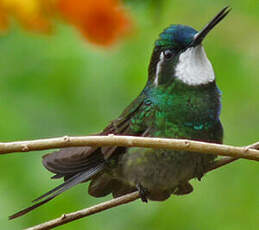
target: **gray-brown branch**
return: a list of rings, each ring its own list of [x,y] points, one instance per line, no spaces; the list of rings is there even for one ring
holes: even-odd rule
[[[60,217],[46,222],[26,229],[27,230],[46,230],[51,229],[53,228],[78,219],[103,211],[117,206],[131,202],[139,198],[139,192],[133,192],[117,198],[98,204],[91,207],[74,212],[68,214],[64,214]]]
[[[238,158],[242,158],[252,160],[259,161],[259,151],[254,149],[250,146],[242,147],[201,142],[189,140],[179,139],[158,138],[146,137],[122,136],[109,135],[107,136],[96,136],[74,137],[67,137],[69,136],[55,138],[41,139],[37,140],[23,141],[0,143],[0,154],[4,154],[18,152],[25,152],[39,150],[43,150],[57,148],[77,146],[114,146],[137,147],[160,148],[176,150],[184,150],[193,152],[197,152],[205,154],[214,154],[224,156],[228,156]],[[258,142],[253,145],[259,146],[259,142]]]

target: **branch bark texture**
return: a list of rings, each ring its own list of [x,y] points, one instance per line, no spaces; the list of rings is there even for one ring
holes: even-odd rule
[[[133,192],[117,198],[98,204],[91,207],[67,214],[64,214],[60,217],[44,223],[25,229],[28,230],[45,230],[53,228],[64,224],[84,217],[103,211],[117,206],[131,202],[139,198],[140,198],[139,193],[137,192]]]
[[[67,136],[63,137],[43,139],[27,141],[23,141],[0,143],[0,154],[4,154],[18,152],[26,152],[38,150],[43,150],[57,148],[77,146],[114,146],[137,147],[158,148],[162,148],[176,150],[184,150],[193,152],[197,152],[205,154],[214,154],[224,156],[228,156],[238,158],[242,158],[252,160],[259,161],[259,150],[254,149],[250,146],[242,147],[237,147],[233,146],[202,142],[189,140],[179,139],[158,138],[146,137],[122,136],[108,135],[110,136],[96,136],[74,137],[69,137]],[[254,146],[258,146],[259,142],[253,144]]]

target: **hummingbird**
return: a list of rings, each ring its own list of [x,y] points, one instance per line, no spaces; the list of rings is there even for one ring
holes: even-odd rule
[[[140,94],[122,113],[119,117],[111,122],[99,135],[123,135],[188,139],[221,144],[223,139],[223,128],[220,120],[221,100],[221,94],[216,84],[214,71],[202,45],[203,40],[207,35],[230,11],[230,7],[225,7],[202,29],[198,31],[189,26],[177,24],[171,25],[161,33],[155,43],[148,70],[148,78],[145,86]],[[172,195],[184,195],[192,192],[193,188],[189,181],[193,178],[201,179],[207,167],[215,161],[215,155],[177,150],[142,148],[137,147],[87,147],[67,147],[43,156],[43,164],[46,169],[55,174],[52,179],[63,178],[65,182],[34,200],[35,204],[10,216],[9,220],[21,216],[46,203],[77,184],[90,181],[88,193],[95,197],[102,197],[112,193],[115,198],[134,191],[139,191],[142,200],[164,201]]]

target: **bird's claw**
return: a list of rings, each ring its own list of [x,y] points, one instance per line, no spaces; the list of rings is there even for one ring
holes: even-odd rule
[[[137,184],[136,187],[139,193],[141,200],[146,203],[148,202],[147,196],[148,192],[146,188],[144,188],[141,184]]]

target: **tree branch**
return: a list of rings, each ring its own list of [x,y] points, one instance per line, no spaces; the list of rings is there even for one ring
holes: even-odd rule
[[[214,154],[223,156],[227,156],[216,161],[205,170],[205,173],[216,169],[232,162],[240,158],[248,159],[252,160],[259,161],[259,142],[245,147],[236,147],[228,145],[224,145],[201,142],[189,140],[158,138],[143,137],[123,136],[108,135],[110,136],[98,136],[76,137],[70,137],[66,136],[64,137],[36,140],[0,143],[0,154],[4,154],[16,152],[26,152],[38,150],[43,150],[55,148],[78,146],[114,146],[137,147],[162,148],[176,150],[183,150],[208,154]],[[138,192],[134,192],[96,205],[91,207],[68,214],[64,214],[60,217],[50,221],[29,228],[26,230],[44,230],[56,227],[75,220],[121,205],[128,203],[137,199],[140,197]]]
[[[44,150],[48,149],[57,148],[77,146],[115,146],[136,147],[159,148],[169,149],[176,150],[182,150],[201,153],[206,154],[214,154],[224,156],[228,156],[237,158],[241,158],[259,161],[259,151],[254,149],[250,146],[242,147],[237,147],[233,146],[202,142],[189,140],[179,139],[157,138],[147,137],[121,136],[110,135],[106,136],[97,136],[75,137],[67,137],[69,136],[55,138],[43,139],[27,141],[9,142],[4,143],[0,143],[0,154],[3,154],[17,152],[25,152],[39,150]],[[258,147],[259,143],[258,142],[253,145]]]
[[[139,193],[140,192],[136,191],[111,200],[101,203],[98,204],[91,207],[87,208],[74,212],[68,214],[64,214],[60,217],[43,223],[26,229],[27,230],[45,230],[50,229],[81,218],[109,209],[123,204],[126,204],[140,198]]]

